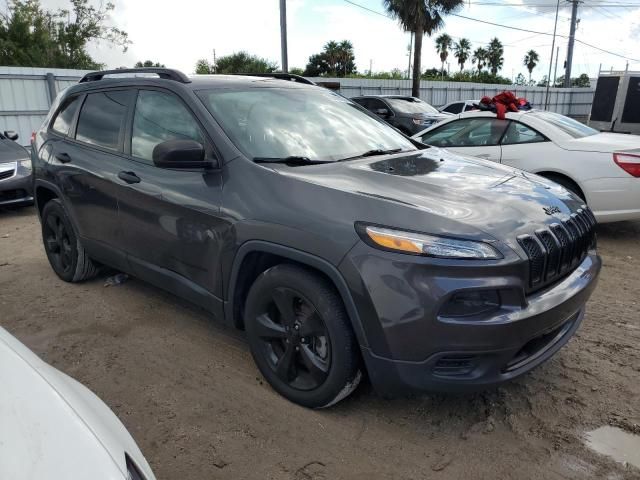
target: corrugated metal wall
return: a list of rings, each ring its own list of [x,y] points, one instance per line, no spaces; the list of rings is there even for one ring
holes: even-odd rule
[[[456,82],[421,81],[420,92],[421,99],[437,107],[456,100],[470,100],[479,99],[485,96],[493,96],[505,90],[510,90],[518,96],[527,98],[534,108],[543,108],[546,89],[542,87],[527,87],[511,85],[502,85]],[[340,84],[340,93],[348,97],[363,95],[388,94],[411,95],[411,80],[387,80],[352,78],[330,78],[318,77],[310,79],[316,82],[334,82]],[[574,117],[585,118],[589,115],[594,94],[594,90],[590,88],[551,88],[549,96],[549,110]]]
[[[47,113],[54,98],[57,93],[78,81],[88,71],[78,70],[55,69],[22,67],[0,67],[0,132],[7,130],[13,130],[19,133],[19,143],[28,147],[31,133],[39,127]],[[49,80],[47,80],[47,74],[51,74]]]
[[[65,88],[77,82],[87,71],[76,70],[18,67],[0,67],[0,131],[13,130],[18,131],[20,143],[27,146],[32,132],[40,126],[56,94]],[[545,88],[453,82],[421,81],[420,98],[436,107],[455,100],[478,99],[485,95],[492,96],[506,89],[514,91],[516,95],[527,98],[535,108],[539,108],[544,104]],[[333,78],[311,78],[317,82],[339,82],[341,93],[348,97],[371,94],[390,94],[411,95],[411,80],[392,80]],[[553,111],[581,119],[586,119],[590,112],[594,90],[589,88],[572,88],[570,89],[551,89],[549,109]]]

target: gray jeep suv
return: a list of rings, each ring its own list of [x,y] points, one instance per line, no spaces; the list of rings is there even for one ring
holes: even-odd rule
[[[91,73],[60,95],[33,141],[34,188],[46,253],[55,273],[66,282],[78,282],[94,276],[102,264],[119,269],[194,302],[234,327],[244,329],[256,364],[274,389],[293,402],[310,407],[326,407],[354,391],[364,373],[379,391],[393,393],[408,390],[465,390],[486,388],[526,373],[558,352],[580,326],[586,302],[594,288],[601,263],[595,251],[595,218],[581,200],[565,189],[533,174],[415,143],[346,98],[292,75],[189,77],[170,69],[145,69],[159,78],[126,77],[127,70]]]

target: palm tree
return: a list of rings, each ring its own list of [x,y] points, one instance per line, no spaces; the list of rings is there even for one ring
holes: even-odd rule
[[[464,66],[469,57],[471,48],[471,44],[467,38],[461,38],[454,46],[454,56],[457,58],[461,73],[464,69]]]
[[[340,59],[341,52],[340,45],[334,41],[330,41],[325,44],[324,49],[324,53],[326,54],[328,65],[329,63],[329,69],[334,76],[338,75],[337,74],[337,65]]]
[[[412,96],[419,97],[421,69],[422,41],[425,34],[430,36],[444,25],[444,16],[454,11],[463,5],[464,0],[382,0],[387,11],[393,18],[397,19],[405,31],[414,33],[415,40],[413,69]]]
[[[448,57],[449,49],[453,43],[451,38],[448,34],[444,33],[439,36],[435,39],[436,50],[439,54],[442,65],[442,71],[444,74],[445,68],[444,70],[444,65]]]
[[[523,61],[524,64],[527,68],[529,72],[529,83],[531,83],[532,72],[535,68],[539,61],[539,57],[538,53],[534,50],[529,50],[526,54]]]
[[[502,68],[504,61],[504,48],[502,44],[498,38],[494,37],[490,42],[487,48],[487,63],[491,70],[492,75],[497,75],[498,70]]]
[[[482,47],[477,47],[473,54],[472,63],[476,64],[478,69],[478,73],[481,73],[483,68],[484,68],[487,57],[487,50]]]

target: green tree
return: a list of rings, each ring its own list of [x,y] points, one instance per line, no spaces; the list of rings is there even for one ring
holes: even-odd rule
[[[516,84],[514,85],[522,86],[526,85],[526,80],[525,76],[521,73],[519,73],[516,77],[514,83]]]
[[[127,33],[109,24],[109,16],[116,6],[108,2],[95,7],[86,0],[69,0],[70,8],[63,8],[53,11],[44,9],[38,0],[9,0],[4,11],[0,11],[0,64],[7,65],[61,68],[94,69],[103,67],[86,52],[88,44],[95,41],[103,41],[122,48],[125,52],[130,43]]]
[[[472,59],[472,63],[476,64],[479,73],[481,73],[483,68],[486,64],[487,56],[487,50],[482,47],[479,47],[474,51]]]
[[[531,83],[532,72],[537,65],[539,61],[539,57],[538,53],[534,50],[529,50],[526,54],[523,60],[523,63],[529,71],[529,82]]]
[[[441,67],[442,72],[446,72],[444,66],[449,54],[449,49],[453,42],[451,37],[448,34],[444,33],[439,36],[435,39],[436,50],[439,55],[441,61],[442,69]]]
[[[382,0],[387,11],[393,18],[397,19],[404,30],[408,32],[413,32],[415,40],[413,67],[412,95],[418,98],[420,87],[422,44],[424,34],[430,36],[444,26],[444,17],[458,9],[464,4],[464,0]]]
[[[251,73],[274,73],[278,68],[277,64],[268,60],[248,53],[249,52],[241,51],[230,55],[219,57],[214,67],[215,73],[222,74]]]
[[[207,74],[211,74],[215,73],[215,69],[213,65],[208,60],[204,59],[200,59],[196,62],[195,69],[195,73],[200,75]]]
[[[492,75],[497,75],[497,72],[502,68],[504,61],[504,48],[502,44],[499,39],[494,37],[490,42],[487,48],[487,64],[491,71]]]
[[[304,72],[305,76],[330,76],[345,77],[356,73],[355,61],[355,57],[352,43],[346,39],[340,42],[330,41],[325,44],[322,52],[310,56],[309,60]]]
[[[471,44],[467,38],[461,38],[458,42],[454,44],[454,55],[457,59],[461,73],[464,69],[465,62],[469,59],[471,48]]]
[[[154,62],[150,60],[146,60],[144,62],[138,61],[134,66],[134,68],[157,67],[160,68],[165,68],[165,65],[158,62]]]
[[[588,75],[584,73],[577,78],[572,78],[572,86],[576,87],[587,88],[591,86],[591,83]]]
[[[302,76],[304,75],[304,69],[297,67],[293,67],[289,69],[289,73],[292,74]]]

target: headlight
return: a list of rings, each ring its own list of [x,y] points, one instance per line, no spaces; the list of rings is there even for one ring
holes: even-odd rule
[[[499,259],[504,257],[496,249],[487,243],[468,240],[450,238],[411,232],[402,231],[375,226],[368,226],[357,223],[356,228],[364,241],[375,247],[417,255],[422,255],[441,258],[468,259]]]
[[[433,124],[434,122],[434,120],[418,118],[414,118],[412,119],[414,123],[415,124],[425,126],[429,126]]]
[[[19,162],[20,166],[26,169],[31,171],[32,169],[32,164],[31,159],[27,159],[25,160],[20,160]]]

